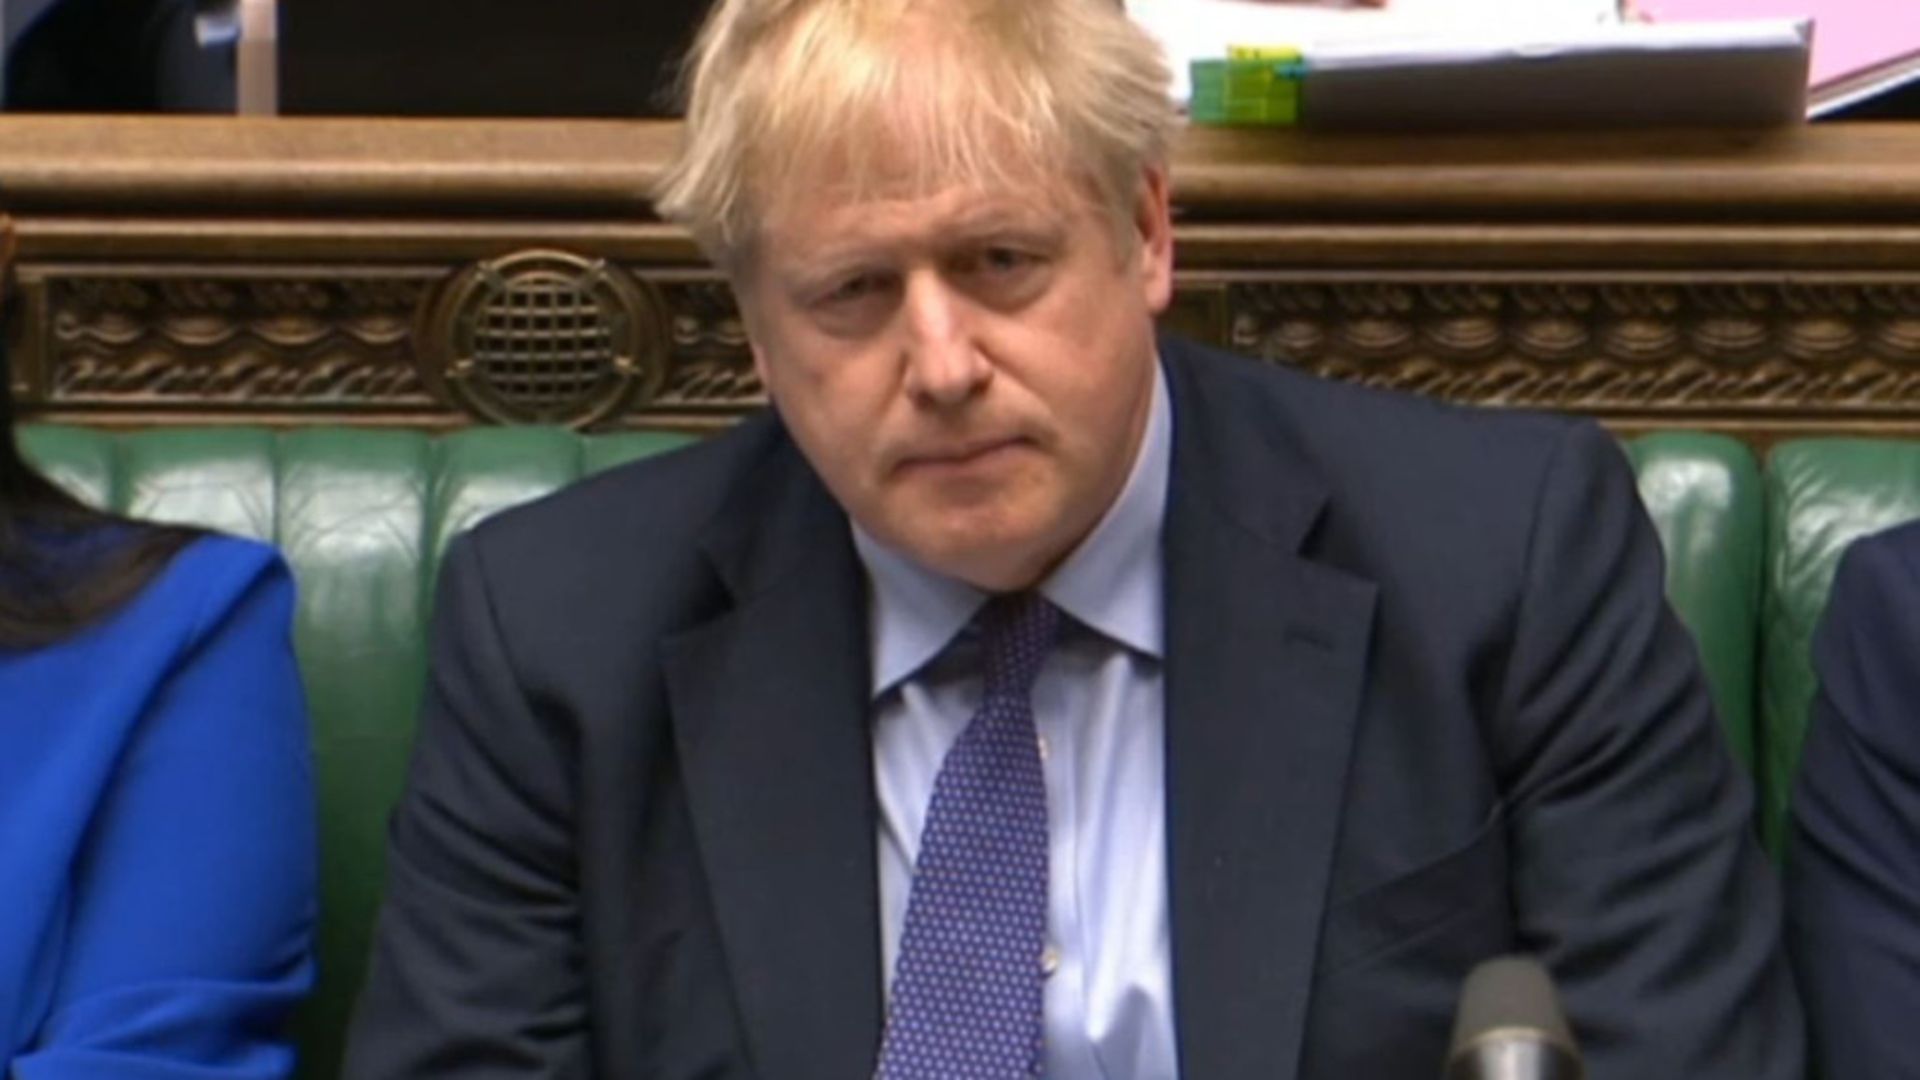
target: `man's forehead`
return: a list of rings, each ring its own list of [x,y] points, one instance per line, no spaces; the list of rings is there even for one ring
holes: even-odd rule
[[[1040,217],[1057,217],[1069,204],[1069,197],[1052,186],[1032,187],[955,185],[932,191],[893,190],[873,192],[818,190],[787,199],[768,214],[767,223],[773,233],[808,231],[827,225],[835,231],[888,231],[903,223],[936,219],[946,226]]]
[[[766,207],[759,231],[764,240],[777,247],[877,241],[912,233],[974,231],[1008,227],[1038,227],[1056,223],[1089,205],[1089,194],[1067,178],[1014,174],[978,182],[953,183],[942,186],[887,181],[795,183]]]

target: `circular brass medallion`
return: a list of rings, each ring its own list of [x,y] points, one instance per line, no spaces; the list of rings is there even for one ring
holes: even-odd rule
[[[471,266],[446,284],[430,312],[422,339],[435,354],[427,369],[438,390],[482,418],[501,423],[539,423],[586,427],[649,401],[665,380],[668,345],[664,306],[653,290],[607,262],[558,251],[532,249]]]

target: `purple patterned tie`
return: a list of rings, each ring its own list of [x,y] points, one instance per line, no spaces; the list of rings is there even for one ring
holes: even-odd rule
[[[984,695],[980,708],[946,756],[934,783],[911,884],[877,1080],[1020,1080],[1040,1074],[1043,1043],[1043,955],[1047,933],[1049,836],[1045,784],[1030,697],[1032,685],[1058,633],[1061,613],[1039,594],[1023,593],[993,599],[980,617],[985,657]]]

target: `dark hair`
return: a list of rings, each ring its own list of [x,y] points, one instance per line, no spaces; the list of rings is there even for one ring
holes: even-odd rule
[[[90,508],[29,466],[16,444],[10,372],[4,342],[0,340],[0,649],[20,649],[52,644],[116,610],[138,593],[178,552],[200,534],[197,530],[138,522]],[[8,241],[7,221],[0,216],[0,295],[4,291]]]

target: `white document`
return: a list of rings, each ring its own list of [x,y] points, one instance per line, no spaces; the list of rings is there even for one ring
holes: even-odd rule
[[[1299,102],[1302,126],[1331,130],[1547,128],[1566,126],[1767,126],[1799,122],[1804,117],[1811,28],[1806,20],[1779,19],[1655,24],[1620,20],[1614,0],[1389,0],[1384,9],[1349,7],[1333,2],[1252,2],[1248,0],[1128,0],[1131,14],[1163,43],[1175,73],[1174,97],[1184,104],[1190,94],[1188,61],[1224,57],[1231,45],[1298,48],[1305,62]]]
[[[1792,125],[1804,119],[1811,26],[1803,20],[1760,21],[1655,25],[1632,23],[1569,30],[1353,40],[1308,47],[1300,111],[1305,126],[1330,130],[1556,128],[1569,127],[1758,127]]]
[[[1363,7],[1337,0],[1287,0],[1275,3],[1252,0],[1125,0],[1128,13],[1163,45],[1174,74],[1174,97],[1183,104],[1189,96],[1189,61],[1223,57],[1228,45],[1268,45],[1296,47],[1313,54],[1323,46],[1382,39],[1445,35],[1455,39],[1613,25],[1619,22],[1618,0],[1389,0],[1383,8]]]
[[[1389,36],[1325,41],[1307,49],[1314,70],[1333,70],[1406,65],[1459,65],[1518,59],[1550,59],[1558,57],[1617,54],[1716,51],[1793,50],[1809,44],[1811,23],[1789,19],[1663,24],[1628,23],[1557,29],[1517,27],[1497,32],[1464,33],[1456,30],[1417,36]]]

